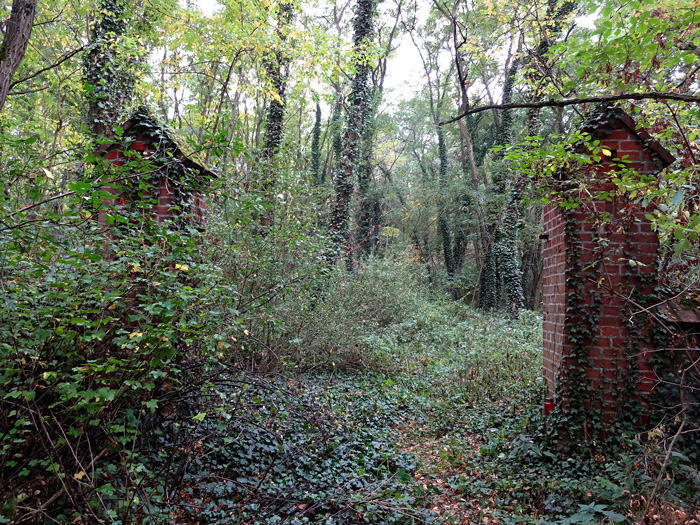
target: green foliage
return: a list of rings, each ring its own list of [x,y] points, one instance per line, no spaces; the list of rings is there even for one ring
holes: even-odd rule
[[[642,495],[651,493],[659,464],[665,452],[657,438],[644,442],[630,435],[625,435],[618,445],[590,454],[582,442],[577,450],[565,455],[557,448],[550,448],[542,442],[542,426],[549,423],[542,419],[539,391],[524,390],[514,398],[507,398],[497,405],[485,406],[471,411],[468,417],[454,425],[461,430],[451,435],[449,456],[463,465],[472,475],[458,475],[450,479],[450,484],[468,498],[480,500],[481,507],[473,519],[487,517],[508,523],[565,523],[638,522],[644,509]],[[665,496],[666,500],[690,510],[699,503],[696,496],[688,497],[689,485],[695,484],[696,467],[681,454],[672,467],[676,479]],[[475,443],[479,445],[475,453],[470,452]]]
[[[57,490],[73,500],[74,510],[115,517],[127,511],[113,507],[114,476],[130,485],[140,478],[141,462],[125,454],[151,424],[151,416],[167,390],[180,381],[182,365],[189,360],[206,358],[211,345],[198,337],[212,330],[214,317],[201,314],[222,299],[211,267],[200,260],[193,227],[171,228],[146,217],[153,200],[147,198],[133,206],[108,205],[101,199],[112,196],[97,184],[78,182],[69,184],[71,192],[57,205],[49,196],[55,183],[48,176],[8,181],[2,202],[1,263],[4,296],[0,391],[5,415],[1,428],[3,475],[7,491],[17,490],[29,479],[44,481],[46,493]],[[112,171],[102,183],[125,195],[141,195],[157,181],[151,165],[132,161],[126,169],[142,168],[139,179]],[[110,234],[97,222],[98,212],[104,215]],[[109,457],[111,469],[97,461]],[[30,174],[40,170],[37,166],[30,166]]]
[[[381,364],[385,357],[364,340],[366,336],[395,325],[418,310],[427,298],[420,290],[422,280],[420,267],[410,258],[399,256],[393,258],[371,259],[356,273],[341,271],[334,273],[325,285],[323,302],[315,304],[308,295],[302,295],[285,304],[279,314],[289,342],[288,351],[292,364],[301,368],[358,368]]]
[[[88,101],[86,124],[95,139],[103,136],[113,138],[112,126],[116,125],[131,101],[138,75],[143,71],[147,48],[143,46],[143,35],[139,35],[148,25],[150,13],[143,13],[137,24],[136,13],[132,12],[128,3],[120,0],[102,0],[98,5],[97,21],[91,28],[90,42],[84,61],[85,94]]]
[[[525,322],[512,324],[500,319],[478,315],[450,302],[447,297],[434,296],[427,286],[419,261],[397,254],[392,257],[371,260],[356,274],[338,274],[323,303],[312,309],[305,308],[303,303],[289,309],[281,321],[296,338],[290,346],[292,364],[301,368],[339,369],[365,367],[376,367],[381,370],[420,375],[429,363],[432,376],[425,388],[446,389],[445,396],[453,391],[448,385],[461,392],[466,402],[474,402],[479,399],[494,399],[518,385],[535,384],[539,375],[541,336],[528,328],[537,316],[527,313]],[[300,327],[291,332],[292,325]]]
[[[60,193],[60,181],[43,166],[38,142],[4,137],[6,146],[23,147],[25,162],[7,161],[0,211],[0,282],[4,291],[0,313],[0,398],[4,415],[0,423],[0,456],[4,500],[22,497],[22,513],[41,506],[46,515],[60,520],[89,515],[93,521],[167,521],[173,498],[193,457],[179,454],[183,441],[196,439],[223,394],[211,388],[229,388],[231,382],[221,385],[222,368],[228,359],[264,364],[271,356],[259,351],[268,347],[260,335],[275,325],[274,306],[318,270],[313,255],[325,248],[322,237],[309,236],[308,224],[302,220],[305,204],[281,187],[277,222],[263,239],[256,227],[267,206],[261,196],[222,186],[210,197],[210,205],[220,213],[204,237],[191,219],[190,197],[206,189],[207,181],[176,157],[172,138],[143,114],[138,126],[143,140],[150,136],[159,147],[148,159],[131,152],[121,167],[87,152],[80,170],[65,172],[69,192]],[[160,185],[166,176],[177,197],[170,206],[174,219],[159,223],[155,215]],[[232,410],[231,422],[247,421],[248,413]],[[133,138],[118,128],[116,133],[128,143]],[[28,489],[32,483],[41,483],[41,490]],[[250,415],[251,428],[259,423]],[[10,505],[9,513],[21,512]]]

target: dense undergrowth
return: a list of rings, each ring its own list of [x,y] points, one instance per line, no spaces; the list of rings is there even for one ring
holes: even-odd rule
[[[94,454],[88,465],[75,450],[73,482],[81,483],[86,508],[68,489],[34,514],[26,511],[31,489],[37,497],[49,482],[48,474],[39,475],[5,501],[2,520],[20,523],[43,520],[126,523],[469,523],[489,520],[505,523],[592,523],[640,521],[664,451],[663,435],[643,443],[628,435],[623,446],[605,451],[593,443],[582,446],[578,455],[566,456],[546,441],[540,406],[541,327],[539,315],[527,312],[517,321],[480,313],[433,292],[425,285],[419,265],[409,256],[398,256],[370,261],[356,274],[337,274],[329,282],[324,299],[313,307],[300,292],[269,315],[279,328],[276,347],[253,343],[263,340],[252,331],[268,325],[240,318],[240,344],[214,345],[214,351],[228,352],[229,358],[180,364],[178,384],[163,381],[153,402],[157,410],[132,410],[133,427],[112,420],[109,437],[118,439],[120,424],[123,441]],[[684,522],[698,503],[696,463],[677,450],[663,494],[660,523]],[[432,442],[441,461],[430,464],[412,443]],[[434,503],[437,496],[458,502],[453,512],[441,511]],[[256,357],[263,361],[267,374],[252,373],[247,362]],[[277,372],[272,372],[268,351],[278,357]],[[431,483],[445,477],[446,484]],[[305,297],[314,297],[310,286]]]
[[[446,296],[411,250],[393,243],[352,272],[324,269],[321,256],[326,246],[303,197],[290,191],[280,194],[275,224],[262,232],[259,224],[267,206],[256,195],[225,187],[211,199],[218,212],[203,236],[182,215],[175,223],[161,224],[148,217],[153,201],[140,194],[158,179],[158,169],[148,172],[140,158],[141,182],[124,182],[118,190],[141,195],[132,204],[107,205],[104,190],[88,182],[71,183],[63,208],[28,192],[42,181],[18,183],[0,198],[5,215],[0,235],[0,281],[4,306],[0,311],[0,467],[1,523],[380,523],[468,522],[494,518],[506,522],[593,522],[638,518],[646,510],[643,497],[651,492],[668,437],[662,434],[642,443],[630,435],[616,451],[585,444],[577,455],[566,457],[548,442],[540,413],[541,321],[536,313],[523,312],[518,322],[478,312]],[[697,505],[697,455],[677,449],[660,493],[666,514]],[[439,447],[440,465],[429,464],[414,445],[421,440]],[[435,506],[436,491],[458,503],[452,516]],[[449,478],[448,484],[434,485],[428,480]],[[192,182],[181,172],[183,190]]]

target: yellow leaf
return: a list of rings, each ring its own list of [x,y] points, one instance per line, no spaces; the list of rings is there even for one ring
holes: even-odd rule
[[[177,269],[183,271],[188,271],[189,269],[189,267],[185,265],[177,264],[175,265],[175,269]]]
[[[249,335],[250,332],[246,329],[245,331],[244,329],[244,333],[245,335]]]
[[[130,340],[136,337],[140,337],[144,335],[143,334],[142,332],[134,332],[129,335]]]
[[[220,340],[217,344],[217,346],[219,349],[223,349],[224,347],[224,343],[221,341]]]
[[[85,472],[81,470],[73,475],[74,479],[79,480],[80,480],[87,475],[86,474]]]

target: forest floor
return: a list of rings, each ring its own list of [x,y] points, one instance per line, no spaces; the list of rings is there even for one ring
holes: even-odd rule
[[[385,458],[388,478],[401,483],[398,493],[392,485],[368,505],[355,505],[357,520],[373,523],[420,523],[455,524],[489,523],[520,524],[577,523],[592,524],[615,523],[700,524],[697,486],[680,476],[666,487],[665,501],[643,516],[657,461],[653,443],[637,450],[632,443],[609,450],[610,458],[597,455],[564,458],[553,454],[538,442],[537,428],[540,424],[539,387],[535,385],[498,400],[476,403],[446,393],[460,386],[446,384],[441,388],[414,375],[393,376],[340,374],[333,379],[332,391],[347,400],[346,415],[355,429],[368,427],[375,439],[368,444]],[[441,367],[437,361],[421,367],[426,377]],[[394,510],[392,517],[372,512],[382,508],[382,498],[385,506]]]
[[[663,441],[640,443],[633,435],[602,451],[590,443],[565,454],[548,444],[541,406],[541,318],[527,311],[518,322],[486,315],[461,307],[432,305],[431,310],[369,333],[366,353],[373,352],[376,359],[371,371],[339,370],[333,366],[317,373],[281,373],[254,384],[247,380],[236,383],[234,398],[250,400],[233,410],[236,436],[213,451],[203,447],[201,470],[192,469],[182,496],[195,511],[180,514],[183,523],[226,523],[236,515],[240,524],[306,523],[343,524],[357,523],[456,524],[479,523],[527,524],[620,523],[700,524],[700,478],[694,456],[676,455],[662,488],[663,504],[650,509],[643,518],[664,451]],[[198,429],[209,443],[218,418],[206,418]],[[203,483],[202,471],[211,478],[211,484]]]

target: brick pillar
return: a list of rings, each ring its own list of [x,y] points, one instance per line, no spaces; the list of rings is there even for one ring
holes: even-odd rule
[[[652,347],[648,339],[651,321],[638,302],[652,296],[658,279],[656,274],[659,240],[645,216],[646,210],[620,193],[611,181],[617,169],[612,159],[627,159],[629,167],[642,174],[657,174],[665,165],[656,153],[650,149],[648,135],[641,136],[628,116],[599,124],[591,134],[607,152],[594,168],[597,182],[578,192],[580,204],[567,212],[556,203],[547,204],[544,215],[543,300],[543,373],[547,397],[559,399],[564,411],[574,399],[569,393],[576,390],[576,382],[585,382],[587,395],[583,400],[584,410],[593,409],[602,416],[603,422],[630,415],[630,407],[646,408],[646,393],[654,388],[656,377],[648,363]]]
[[[544,255],[543,315],[543,371],[548,397],[561,396],[564,400],[568,394],[562,388],[567,382],[578,332],[572,336],[572,326],[582,325],[580,305],[593,322],[590,335],[586,337],[588,365],[584,372],[590,391],[598,394],[592,399],[607,421],[619,415],[621,396],[629,394],[632,383],[639,393],[649,392],[656,380],[647,362],[648,351],[652,349],[645,341],[647,325],[645,312],[631,315],[642,309],[627,299],[653,294],[659,245],[658,236],[651,229],[642,209],[635,207],[631,210],[629,203],[614,199],[584,203],[568,213],[568,219],[557,205],[549,205],[545,213],[545,231],[547,236]],[[573,259],[578,251],[579,266]]]

